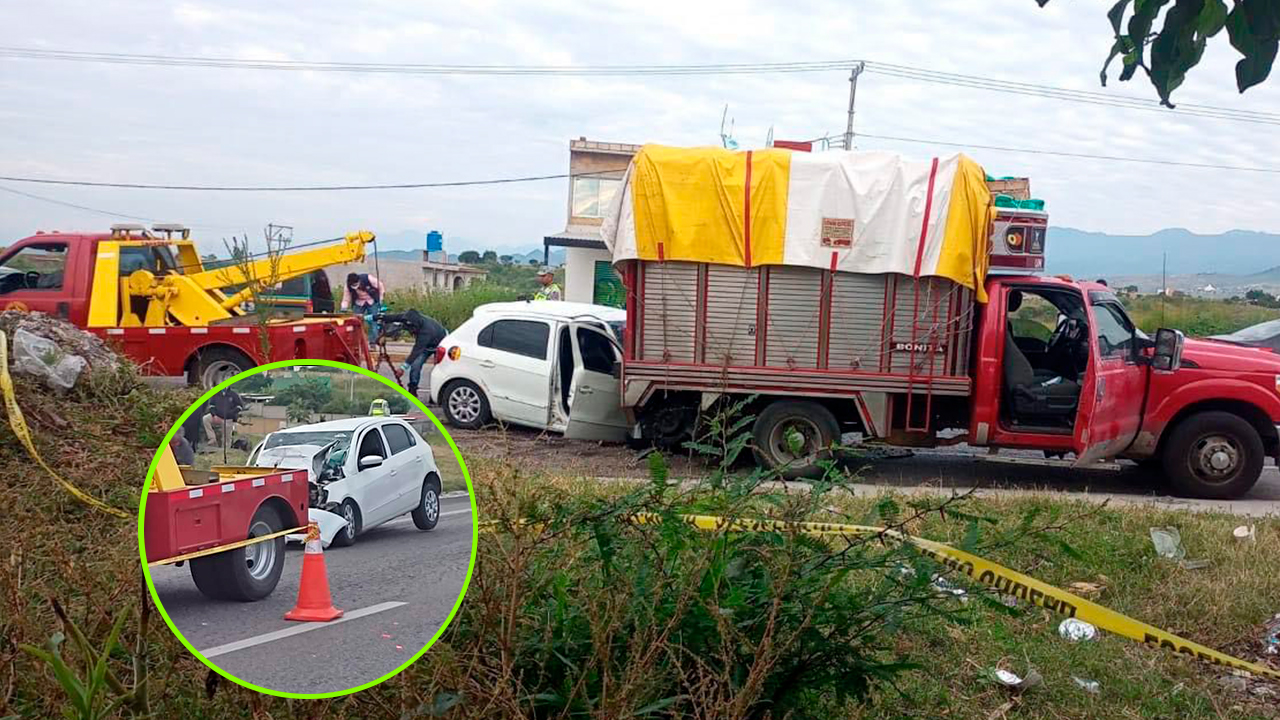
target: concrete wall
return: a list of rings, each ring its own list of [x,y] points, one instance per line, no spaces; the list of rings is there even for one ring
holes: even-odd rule
[[[592,303],[593,299],[594,270],[596,261],[611,261],[611,255],[604,250],[570,247],[566,250],[565,273],[565,300],[576,302]]]

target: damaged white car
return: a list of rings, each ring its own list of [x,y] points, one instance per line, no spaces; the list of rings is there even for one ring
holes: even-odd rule
[[[248,464],[260,467],[308,469],[310,492],[310,520],[319,524],[323,545],[350,546],[360,533],[409,512],[418,530],[433,530],[439,519],[442,482],[430,447],[411,425],[392,417],[359,417],[288,428],[269,434],[251,453]]]

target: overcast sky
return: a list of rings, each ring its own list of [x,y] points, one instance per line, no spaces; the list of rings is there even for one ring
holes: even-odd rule
[[[569,138],[690,145],[716,143],[725,104],[742,147],[761,147],[771,125],[777,138],[799,139],[843,132],[848,88],[846,70],[808,74],[700,77],[441,77],[106,65],[0,58],[0,174],[147,183],[308,184],[450,181],[566,172]],[[1108,2],[1054,0],[1043,10],[1032,0],[961,0],[897,3],[852,0],[674,1],[412,2],[315,0],[309,3],[92,1],[21,3],[5,2],[2,45],[53,49],[323,61],[471,64],[670,64],[780,62],[853,58],[1096,91],[1099,68],[1109,46]],[[565,225],[567,179],[519,185],[377,192],[248,194],[92,189],[0,183],[2,187],[114,212],[188,223],[212,250],[232,231],[260,236],[266,222],[295,225],[300,240],[367,228],[386,235],[440,229],[453,252],[467,246],[528,250]],[[857,129],[870,134],[1245,166],[1280,167],[1280,134],[1274,126],[1078,104],[864,74],[858,90]],[[1172,226],[1210,234],[1235,228],[1280,232],[1280,175],[1072,159],[977,149],[970,152],[993,175],[1029,175],[1057,225],[1122,234],[1144,234]],[[1176,95],[1175,101],[1258,111],[1280,112],[1280,77],[1241,96],[1233,88],[1233,52],[1224,32]],[[0,245],[42,229],[105,229],[114,219],[0,191]],[[863,138],[858,146],[924,157],[954,149]],[[1145,78],[1105,89],[1118,95],[1155,97]]]

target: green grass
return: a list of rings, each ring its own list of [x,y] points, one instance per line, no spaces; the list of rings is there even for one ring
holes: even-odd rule
[[[487,283],[480,283],[460,291],[449,293],[418,290],[392,290],[387,293],[386,302],[394,313],[414,309],[435,319],[451,332],[468,319],[477,306],[487,303],[513,301],[523,294],[533,295],[534,290],[520,290]]]
[[[1189,297],[1168,297],[1161,301],[1160,296],[1124,297],[1125,305],[1132,319],[1138,327],[1150,334],[1163,326],[1181,330],[1188,335],[1200,337],[1221,334],[1227,334],[1258,323],[1280,318],[1280,310],[1238,302]]]

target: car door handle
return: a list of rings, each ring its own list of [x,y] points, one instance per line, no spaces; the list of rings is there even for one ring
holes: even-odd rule
[[[495,362],[488,360],[482,360],[477,363],[480,367],[487,368],[492,368],[496,366]]]

